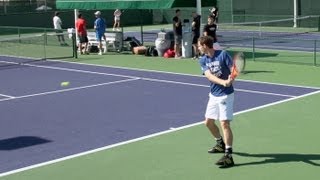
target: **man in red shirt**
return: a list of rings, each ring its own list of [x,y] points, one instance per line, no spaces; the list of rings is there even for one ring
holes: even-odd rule
[[[76,27],[78,35],[79,41],[80,42],[78,46],[79,50],[81,54],[89,54],[87,50],[88,42],[87,32],[86,28],[86,24],[87,24],[85,20],[82,16],[83,15],[79,13],[78,16],[78,18],[76,22]],[[83,49],[83,45],[84,43],[84,47]]]

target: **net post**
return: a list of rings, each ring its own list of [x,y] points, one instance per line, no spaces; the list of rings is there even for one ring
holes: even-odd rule
[[[45,61],[47,57],[46,54],[46,46],[47,42],[46,44],[47,38],[47,32],[45,28],[44,31],[43,36],[44,40],[43,38],[44,42],[43,41],[44,54],[44,59]]]
[[[76,37],[76,33],[72,32],[72,44],[73,52],[73,56],[76,60],[78,57],[77,48]]]

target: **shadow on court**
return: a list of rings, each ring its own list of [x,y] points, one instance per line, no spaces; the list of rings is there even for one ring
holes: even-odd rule
[[[15,150],[22,148],[24,148],[28,147],[42,144],[52,142],[49,140],[38,137],[30,136],[18,136],[20,137],[15,137],[7,139],[0,140],[0,151],[4,151]]]
[[[277,163],[297,162],[302,162],[315,166],[320,166],[320,164],[318,163],[312,162],[315,161],[320,160],[320,154],[296,154],[292,153],[284,154],[278,153],[280,154],[252,154],[239,152],[235,152],[234,154],[245,157],[252,157],[259,158],[263,159],[261,161],[257,161],[244,163],[237,163],[236,166],[258,165],[262,164]]]
[[[250,74],[261,73],[273,73],[276,71],[272,71],[260,70],[252,70],[246,71],[246,70],[240,73],[246,74]]]

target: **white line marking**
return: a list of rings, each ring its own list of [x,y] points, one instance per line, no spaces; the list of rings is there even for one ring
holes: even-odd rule
[[[16,98],[13,96],[6,95],[4,94],[0,94],[0,96],[2,96],[8,98]]]
[[[85,86],[78,87],[65,89],[53,91],[51,91],[40,93],[28,95],[13,97],[12,98],[0,99],[0,103],[2,101],[6,101],[10,100],[19,99],[30,97],[45,95],[54,94],[64,92],[77,90],[81,89],[85,89],[95,87],[102,86],[106,85],[115,84],[126,82],[132,81],[139,80],[139,78],[134,78],[136,79],[130,79],[115,81],[104,83],[97,84]]]
[[[204,85],[198,84],[188,83],[173,81],[167,80],[163,80],[148,78],[142,78],[140,79],[150,81],[157,82],[161,82],[177,84],[187,85],[194,86],[205,87],[209,87],[208,85]],[[246,92],[258,94],[262,94],[278,96],[288,97],[292,98],[290,97],[297,97],[295,96],[283,94],[272,93],[268,92],[258,91],[242,89],[237,89],[237,88],[234,90],[242,92]]]
[[[135,68],[123,67],[118,66],[100,65],[84,63],[76,62],[72,62],[60,60],[46,60],[48,61],[65,63],[72,64],[76,64],[89,66],[102,67],[113,68],[118,69],[129,70],[142,71],[149,72],[153,72],[167,74],[171,74],[188,76],[195,77],[203,77],[203,75],[197,75],[181,73],[177,73],[164,71],[152,70]],[[277,83],[267,82],[252,80],[237,79],[237,81],[251,82],[263,84],[277,85],[282,86],[295,87],[306,88],[315,89],[319,89],[320,91],[320,87],[305,86],[289,84]]]
[[[150,78],[146,78],[135,76],[131,76],[116,74],[106,73],[91,71],[81,70],[77,69],[65,68],[48,66],[40,65],[25,64],[26,66],[42,68],[49,69],[65,71],[76,72],[90,74],[95,74],[108,76],[112,76],[128,78],[132,78],[136,80],[139,79],[149,81],[158,82],[169,83],[187,85],[193,86],[208,87],[208,85],[204,85],[198,84],[188,83],[175,81],[156,79]],[[290,97],[295,97],[295,96],[283,94],[279,94],[267,92],[250,90],[240,89],[236,89],[234,90],[245,92],[247,92],[259,94],[263,94],[279,96]],[[27,95],[25,96],[20,96],[19,98],[24,97],[29,97],[34,96],[36,95]],[[47,93],[40,93],[41,95],[48,94],[53,94],[49,92]],[[67,91],[67,89],[65,90],[60,90],[56,92],[62,92]],[[76,89],[84,89],[82,88],[73,88]],[[3,99],[2,101],[6,100],[10,100],[8,99]],[[88,86],[88,87],[96,87],[94,86]],[[100,84],[103,85],[105,85],[105,83]],[[87,88],[87,86],[85,86],[83,87],[86,88]],[[18,97],[15,97],[16,100]],[[56,93],[55,91],[52,92]]]
[[[147,139],[169,133],[181,130],[199,125],[203,124],[202,120],[201,122],[199,122],[175,128],[160,132],[148,135],[134,139],[114,144],[99,148],[72,155],[41,163],[14,170],[3,173],[0,174],[0,177],[6,176],[24,171],[56,163],[71,159],[90,154],[109,149],[135,142],[141,141]],[[267,104],[253,108],[241,111],[234,113],[234,115],[239,115],[245,113],[250,112],[268,107],[276,105],[295,100],[302,98],[320,93],[320,90],[314,92],[295,97]]]

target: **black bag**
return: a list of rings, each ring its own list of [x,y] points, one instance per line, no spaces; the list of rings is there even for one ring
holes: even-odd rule
[[[99,50],[98,46],[89,46],[88,49],[89,52],[92,53],[98,53],[99,51]]]
[[[156,46],[152,46],[148,47],[145,53],[145,56],[158,56],[158,53],[155,47]]]
[[[142,46],[142,44],[139,40],[134,37],[128,37],[123,41],[128,41],[130,46],[130,50],[133,50],[133,48],[138,46]]]

